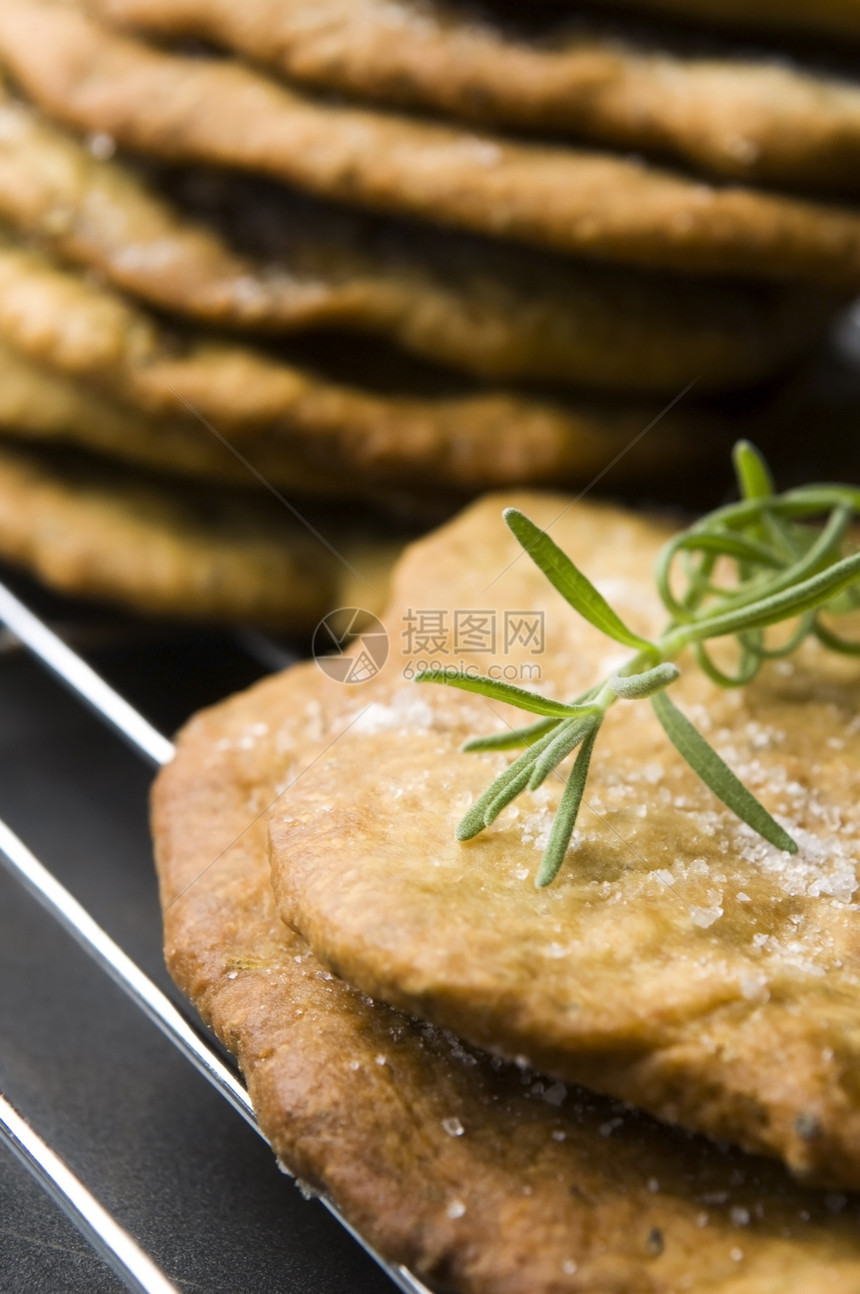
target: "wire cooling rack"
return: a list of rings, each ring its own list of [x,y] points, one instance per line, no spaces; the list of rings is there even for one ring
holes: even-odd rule
[[[0,1141],[11,1154],[0,1154],[0,1292],[98,1294],[126,1288],[146,1294],[199,1291],[203,1294],[385,1294],[428,1294],[408,1269],[387,1265],[354,1234],[329,1201],[309,1202],[277,1172],[232,1061],[186,1011],[161,965],[159,917],[146,823],[146,790],[153,769],[170,758],[173,746],[165,735],[193,710],[289,660],[282,646],[255,633],[205,634],[116,622],[100,624],[31,587],[0,585],[0,900]],[[58,615],[72,618],[63,634],[48,625]],[[27,603],[42,603],[47,617]]]

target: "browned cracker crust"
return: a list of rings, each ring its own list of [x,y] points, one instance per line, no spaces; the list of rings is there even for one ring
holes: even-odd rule
[[[848,209],[734,187],[718,188],[625,157],[517,143],[377,111],[314,102],[232,61],[170,55],[113,33],[65,0],[5,0],[0,12],[0,57],[31,97],[55,117],[82,130],[107,132],[123,145],[173,161],[215,163],[264,174],[323,196],[585,256],[685,271],[805,279],[851,290],[860,286],[860,215]]]
[[[310,513],[330,547],[274,500],[235,495],[210,485],[201,490],[143,477],[85,457],[36,453],[6,444],[0,448],[0,557],[23,566],[62,593],[113,601],[140,612],[183,618],[246,621],[292,630],[310,630],[326,612],[359,594],[370,610],[386,596],[387,572],[397,548],[395,540],[383,541],[351,531],[346,523]]]
[[[280,910],[325,964],[364,991],[451,1028],[477,1044],[644,1107],[661,1117],[784,1159],[799,1174],[854,1188],[860,1187],[860,1027],[858,851],[860,788],[860,669],[856,661],[813,650],[770,667],[744,689],[723,691],[687,658],[671,694],[801,845],[795,858],[765,844],[715,798],[670,744],[647,703],[619,702],[608,715],[596,745],[574,848],[553,886],[537,892],[533,880],[565,776],[551,777],[465,846],[453,834],[463,811],[512,757],[461,753],[468,736],[524,722],[522,713],[445,687],[414,688],[418,720],[398,710],[398,695],[433,649],[408,643],[406,608],[447,608],[447,632],[455,631],[457,607],[494,612],[500,636],[507,612],[546,614],[546,649],[535,657],[527,645],[470,650],[468,638],[436,645],[436,663],[486,672],[488,664],[540,667],[541,688],[560,698],[578,695],[631,655],[569,610],[516,544],[500,518],[502,500],[492,497],[472,507],[439,538],[415,549],[388,616],[394,649],[385,680],[374,681],[370,715],[333,745],[279,804],[271,820],[274,882]],[[667,529],[631,514],[593,510],[586,502],[534,497],[524,507],[584,569],[636,632],[658,634],[667,618],[653,589],[652,565]]]
[[[831,1213],[822,1199],[791,1184],[777,1167],[659,1128],[634,1113],[480,1056],[448,1036],[373,1003],[330,976],[276,916],[269,882],[264,829],[256,818],[278,794],[286,804],[291,783],[313,777],[315,754],[338,737],[369,698],[363,689],[336,685],[309,663],[195,718],[179,737],[177,758],[159,777],[154,793],[154,825],[169,967],[180,986],[239,1059],[264,1132],[282,1162],[314,1188],[328,1192],[358,1229],[393,1262],[405,1262],[434,1287],[469,1294],[797,1294],[855,1294],[860,1273],[854,1201]],[[443,559],[437,577],[419,587],[431,601],[444,590],[451,566]],[[452,531],[434,549],[451,555]]]
[[[697,464],[720,447],[719,420],[682,411],[663,419],[653,435],[641,436],[660,408],[586,398],[563,405],[502,391],[449,397],[383,395],[332,381],[323,375],[245,347],[192,334],[177,341],[157,321],[119,295],[12,242],[0,243],[0,338],[38,364],[85,380],[135,410],[186,421],[186,438],[210,443],[197,458],[229,456],[228,441],[272,482],[298,485],[318,470],[320,491],[367,493],[385,485],[397,489],[473,490],[497,483],[565,481],[587,483],[621,454],[613,480],[636,480],[670,465]],[[102,448],[107,442],[100,423],[91,432]],[[78,435],[85,442],[90,433],[84,420]]]
[[[417,353],[488,377],[530,378],[638,390],[675,389],[697,373],[702,389],[730,388],[760,380],[784,365],[809,341],[828,305],[812,292],[767,284],[695,282],[570,261],[455,235],[420,237],[417,231],[366,217],[362,221],[317,203],[284,199],[267,217],[278,233],[271,256],[255,259],[237,254],[210,221],[193,220],[120,159],[98,157],[98,136],[87,145],[41,117],[0,85],[0,215],[62,258],[97,271],[108,283],[149,303],[213,325],[292,333],[331,326],[375,333]]]
[[[718,175],[777,183],[800,190],[817,185],[850,191],[860,188],[860,87],[850,81],[746,56],[689,56],[641,46],[634,38],[549,27],[540,43],[508,32],[487,10],[423,0],[243,0],[86,0],[91,11],[156,35],[195,35],[228,47],[302,84],[411,108],[428,108],[481,124],[541,130],[615,147],[669,155]]]

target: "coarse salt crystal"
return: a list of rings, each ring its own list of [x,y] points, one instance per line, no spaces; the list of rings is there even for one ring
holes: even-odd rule
[[[91,155],[98,160],[103,161],[109,160],[116,151],[116,143],[112,136],[104,132],[96,132],[87,137],[87,148]]]
[[[761,976],[753,974],[745,974],[741,976],[740,985],[742,996],[747,1000],[752,1001],[764,996],[768,993],[766,980]]]
[[[710,907],[703,907],[692,905],[690,909],[691,915],[691,919],[694,925],[700,928],[708,928],[714,924],[723,914],[723,908],[716,904]]]
[[[393,695],[390,706],[375,702],[370,703],[359,715],[351,727],[355,733],[371,734],[389,730],[425,730],[431,728],[433,721],[433,710],[423,698],[417,697],[413,689],[401,689]]]

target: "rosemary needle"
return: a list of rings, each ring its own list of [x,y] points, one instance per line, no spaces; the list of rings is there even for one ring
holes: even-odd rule
[[[648,699],[668,739],[715,795],[765,840],[790,853],[798,852],[796,843],[733,772],[666,693],[681,674],[673,659],[690,646],[699,665],[718,686],[729,687],[749,683],[765,660],[789,654],[809,635],[834,652],[860,656],[860,643],[844,639],[819,620],[821,612],[833,617],[860,608],[860,552],[850,552],[850,527],[860,513],[860,489],[838,485],[811,485],[776,495],[768,465],[751,443],[740,441],[732,454],[741,497],[737,503],[715,510],[672,539],[660,552],[655,575],[657,590],[671,618],[662,634],[652,641],[635,634],[552,538],[516,509],[506,509],[504,519],[524,550],[567,602],[591,624],[635,653],[624,667],[566,704],[486,677],[443,670],[424,670],[415,681],[443,683],[507,702],[543,717],[523,728],[469,740],[465,751],[526,749],[471,806],[456,830],[463,842],[483,831],[526,788],[534,789],[578,747],[535,882],[541,888],[554,880],[570,847],[594,749],[605,713],[617,700],[638,701]],[[709,639],[731,636],[738,640],[739,664],[734,676],[714,665],[704,645]],[[798,621],[795,630],[781,644],[768,643],[765,630],[788,619]],[[734,572],[734,584],[726,586],[725,565]]]

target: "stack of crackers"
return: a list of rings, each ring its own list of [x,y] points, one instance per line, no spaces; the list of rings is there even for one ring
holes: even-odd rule
[[[194,718],[154,788],[154,824],[170,971],[241,1064],[264,1132],[286,1169],[330,1197],[391,1262],[408,1263],[433,1290],[478,1294],[852,1294],[860,1288],[860,875],[860,669],[809,640],[802,653],[768,664],[747,688],[724,691],[686,660],[673,693],[800,846],[791,856],[762,841],[709,791],[669,743],[649,707],[617,706],[604,721],[572,847],[554,884],[538,891],[534,879],[564,787],[564,772],[520,796],[480,836],[460,844],[456,824],[511,758],[502,751],[462,752],[464,738],[522,725],[522,711],[450,688],[415,685],[417,632],[435,632],[437,660],[454,668],[535,682],[552,698],[575,696],[618,665],[618,645],[567,607],[502,525],[503,504],[520,507],[584,567],[635,633],[655,635],[666,621],[651,569],[668,529],[638,514],[553,494],[488,497],[409,550],[396,571],[385,620],[392,654],[373,680],[351,686],[308,661]],[[521,624],[545,621],[545,635],[502,633],[513,612]],[[499,630],[494,649],[476,635],[477,611]]]
[[[684,31],[651,14],[650,26],[546,4],[515,19],[499,0],[483,9],[431,0],[246,0],[3,0],[0,17],[0,427],[18,442],[0,458],[0,549],[68,588],[122,598],[146,609],[306,624],[339,599],[355,542],[388,561],[391,515],[421,521],[486,488],[518,484],[586,486],[612,463],[611,487],[678,496],[735,433],[725,402],[791,372],[821,341],[835,312],[860,288],[860,88],[824,54],[787,63],[773,49],[858,37],[850,4],[815,9],[713,0]],[[648,0],[647,10],[685,11],[683,0]],[[748,27],[748,53],[719,24]],[[147,551],[140,564],[118,555]]]

